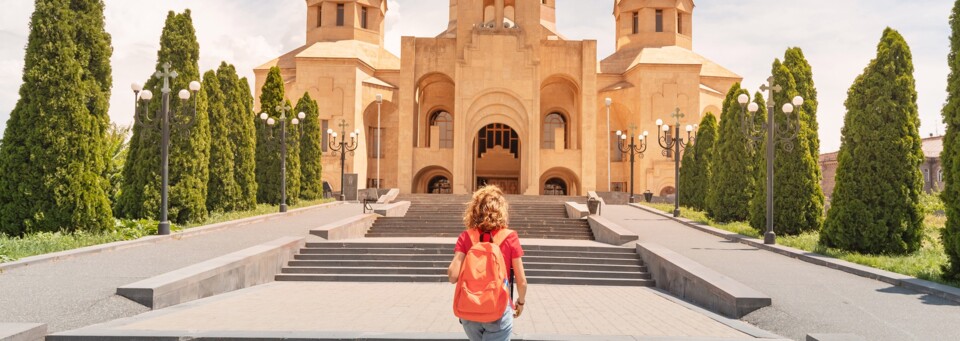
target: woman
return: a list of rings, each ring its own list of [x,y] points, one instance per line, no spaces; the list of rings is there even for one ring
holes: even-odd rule
[[[482,242],[485,235],[492,240],[503,240],[499,244],[508,276],[513,269],[518,296],[514,302],[511,297],[500,319],[492,322],[481,322],[461,320],[464,330],[471,341],[477,341],[510,340],[514,318],[519,317],[523,311],[527,286],[522,260],[523,251],[516,233],[507,229],[508,213],[508,204],[501,190],[495,186],[486,186],[475,192],[468,206],[464,216],[464,222],[467,228],[458,238],[455,249],[455,255],[448,269],[448,276],[451,283],[457,283],[463,261],[468,250],[473,247],[473,241],[470,235],[471,229],[480,233]],[[500,233],[506,233],[509,235],[497,237]]]

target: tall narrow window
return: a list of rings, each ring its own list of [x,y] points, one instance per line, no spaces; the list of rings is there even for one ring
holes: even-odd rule
[[[453,148],[453,119],[451,114],[443,111],[439,111],[434,113],[431,117],[430,124],[432,126],[437,126],[439,131],[439,148]]]
[[[655,31],[658,32],[663,32],[663,10],[658,9],[657,11],[656,9]]]
[[[611,162],[622,162],[624,158],[622,153],[619,149],[619,145],[620,141],[619,136],[617,136],[615,131],[611,131],[610,133],[610,158]]]
[[[322,145],[322,149],[323,153],[328,151],[329,139],[329,134],[328,136],[327,131],[329,128],[329,120],[321,120]]]
[[[367,7],[362,7],[361,12],[361,18],[360,16],[361,22],[361,28],[366,29],[368,28],[368,19],[367,17],[368,11]]]
[[[382,139],[382,135],[384,130],[383,128],[369,127],[369,131],[368,135],[369,141],[368,146],[370,146],[368,152],[368,156],[371,158],[383,158],[383,153],[381,147],[379,143]]]
[[[632,30],[633,34],[635,34],[639,33],[639,12],[633,12],[632,25]]]
[[[317,6],[317,27],[321,27],[322,25],[322,4],[321,4]]]
[[[664,137],[665,141],[670,141],[673,139],[672,134],[672,129],[664,132]],[[672,158],[674,153],[674,148],[671,148],[666,150],[666,155],[664,155],[668,158]]]
[[[677,33],[679,34],[683,34],[683,20],[682,13],[678,12],[677,15]]]
[[[344,26],[344,25],[345,13],[344,15],[345,5],[343,4],[337,4],[337,12],[336,25],[339,26]]]
[[[552,113],[547,115],[544,121],[543,128],[544,126],[542,149],[554,149],[556,145],[556,131],[558,128],[562,130],[565,136],[565,121],[562,115],[558,113]],[[566,144],[566,139],[564,139],[564,144]]]
[[[924,181],[925,183],[930,182],[930,174],[929,169],[925,168],[923,170],[923,175]]]

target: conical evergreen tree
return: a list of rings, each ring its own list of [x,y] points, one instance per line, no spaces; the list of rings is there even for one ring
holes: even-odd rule
[[[774,93],[773,101],[778,105],[774,111],[777,132],[776,139],[787,138],[792,132],[789,127],[795,127],[797,134],[794,139],[778,142],[775,149],[774,168],[774,231],[779,235],[795,235],[806,231],[819,230],[822,223],[823,196],[817,171],[819,166],[810,149],[811,132],[808,126],[808,116],[803,107],[796,108],[792,114],[786,114],[780,105],[790,103],[795,96],[799,95],[791,70],[778,60],[774,62],[772,72],[775,84],[780,86],[782,90]],[[763,149],[757,151],[764,173],[764,181],[756,187],[764,190],[754,192],[754,201],[765,203],[762,205],[752,205],[750,221],[752,226],[761,232],[766,230],[766,168],[766,143],[761,143]]]
[[[38,231],[79,230],[96,230],[111,226],[112,220],[106,189],[110,184],[105,177],[107,171],[105,134],[110,82],[109,58],[112,53],[109,36],[102,30],[103,4],[97,1],[38,0],[31,21],[19,99],[9,118],[0,149],[0,232],[15,235]]]
[[[210,154],[208,188],[208,194],[206,198],[207,210],[217,212],[225,212],[234,210],[240,189],[236,182],[234,171],[235,163],[234,145],[230,135],[232,122],[230,115],[225,107],[226,103],[226,98],[216,73],[211,70],[204,73],[202,90],[206,95],[208,102],[208,116],[210,124]],[[235,92],[235,87],[227,90]]]
[[[842,130],[842,142],[838,157],[838,166],[832,202],[821,236],[821,243],[846,250],[870,253],[907,253],[917,250],[921,245],[923,212],[918,202],[923,180],[919,167],[923,159],[918,129],[919,123],[911,51],[901,35],[894,30],[887,27],[878,46],[878,53],[850,88],[845,104],[847,109]]]
[[[956,0],[950,20],[951,31],[951,51],[948,57],[948,62],[951,71],[948,77],[948,84],[947,88],[948,96],[947,102],[943,109],[942,113],[946,127],[946,132],[943,142],[944,148],[941,155],[941,165],[943,172],[945,184],[941,197],[944,202],[947,219],[946,226],[941,235],[946,253],[949,257],[949,263],[944,266],[944,278],[960,279],[960,0]]]
[[[706,210],[706,205],[712,173],[714,146],[716,142],[718,127],[716,117],[709,111],[700,122],[696,140],[693,148],[688,150],[683,159],[683,168],[681,168],[681,189],[686,188],[682,204],[697,210]],[[692,162],[692,166],[688,162],[688,156]]]
[[[224,97],[224,106],[227,112],[228,128],[234,156],[233,173],[235,182],[238,188],[233,200],[233,210],[250,210],[256,206],[255,150],[256,142],[254,115],[252,109],[252,96],[246,79],[239,79],[235,67],[224,62],[220,64],[217,74]]]
[[[295,113],[304,112],[307,116],[300,124],[301,133],[300,150],[301,174],[301,182],[300,197],[305,200],[312,200],[320,198],[322,194],[322,133],[318,113],[318,107],[317,102],[312,99],[308,93],[304,93],[303,97],[298,101]]]
[[[281,200],[281,185],[280,166],[281,148],[280,139],[281,135],[279,118],[282,113],[276,108],[281,105],[290,106],[289,101],[285,100],[283,82],[279,68],[273,67],[269,72],[261,91],[260,101],[262,113],[266,113],[271,117],[277,119],[276,126],[270,126],[263,122],[256,124],[257,139],[256,160],[256,177],[258,185],[258,201],[262,203],[279,204]],[[299,197],[300,184],[299,137],[295,126],[288,124],[287,131],[286,185],[287,203],[292,204],[296,202]],[[287,121],[297,114],[293,112],[288,113]]]
[[[169,189],[169,219],[177,223],[184,223],[203,219],[207,216],[206,204],[210,143],[206,97],[205,90],[193,94],[189,100],[181,101],[177,96],[178,90],[187,89],[190,81],[199,81],[199,46],[192,23],[190,9],[181,14],[169,12],[161,36],[156,71],[162,71],[162,65],[169,63],[179,76],[170,80],[169,108],[170,120]],[[124,172],[124,184],[116,210],[119,216],[135,218],[159,218],[161,184],[160,167],[160,154],[161,136],[159,126],[152,122],[145,125],[136,125],[131,140],[131,148]],[[151,76],[143,88],[152,90],[157,95],[147,104],[148,115],[158,120],[162,101],[161,89],[164,80]]]
[[[721,117],[717,142],[714,148],[712,165],[713,172],[710,178],[711,187],[708,193],[707,206],[708,214],[714,219],[720,222],[739,221],[746,220],[749,213],[748,206],[753,187],[753,159],[747,137],[743,137],[742,128],[743,111],[737,101],[737,97],[741,94],[750,94],[745,90],[741,89],[739,82],[730,88],[724,101]]]

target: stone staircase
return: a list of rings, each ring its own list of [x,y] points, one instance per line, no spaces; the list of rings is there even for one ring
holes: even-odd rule
[[[359,282],[447,282],[446,270],[453,256],[453,244],[443,243],[404,243],[400,242],[364,243],[319,242],[307,244],[276,277],[276,281],[336,281]],[[528,282],[534,284],[601,285],[632,286],[653,286],[654,282],[636,252],[631,248],[594,246],[564,246],[524,245],[523,261]]]
[[[404,217],[379,217],[365,236],[371,238],[384,237],[457,237],[464,229],[462,217],[471,196],[466,195],[424,195],[409,194],[398,197],[397,201],[411,201],[411,206]],[[517,231],[520,238],[593,240],[593,235],[587,220],[567,218],[564,202],[570,201],[583,203],[587,201],[584,197],[521,196],[508,196],[507,199],[510,204],[509,217],[510,228]]]

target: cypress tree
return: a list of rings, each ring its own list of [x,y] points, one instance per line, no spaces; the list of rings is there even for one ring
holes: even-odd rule
[[[109,184],[105,177],[107,172],[105,135],[111,74],[109,59],[112,52],[109,35],[103,30],[103,4],[99,1],[37,0],[30,24],[31,29],[26,49],[20,97],[11,114],[0,147],[0,232],[15,235],[39,231],[76,230],[96,230],[111,226],[112,220],[107,192]]]
[[[683,192],[682,200],[679,204],[684,207],[696,209],[696,198],[701,189],[694,187],[694,178],[701,175],[697,156],[697,145],[699,141],[694,141],[687,145],[683,153],[679,175],[679,187]]]
[[[960,134],[960,90],[960,0],[957,0],[954,5],[950,20],[951,32],[951,50],[948,57],[948,62],[951,71],[949,75],[947,88],[948,96],[947,102],[942,111],[943,118],[946,125],[946,133],[943,140],[943,150],[941,156],[941,166],[945,181],[945,187],[941,194],[945,207],[947,218],[945,229],[940,233],[949,262],[944,266],[944,278],[960,279]]]
[[[281,198],[281,191],[280,160],[281,154],[279,118],[282,113],[276,109],[279,105],[290,106],[289,101],[285,100],[283,81],[278,67],[272,67],[262,88],[260,99],[262,113],[266,113],[277,121],[275,126],[270,126],[263,122],[256,124],[257,138],[256,161],[256,177],[258,185],[258,201],[262,203],[275,204],[280,204]],[[297,127],[288,123],[286,140],[287,144],[286,172],[287,204],[294,204],[299,196],[300,184],[299,139]],[[287,120],[291,119],[297,114],[291,111],[288,115]]]
[[[205,92],[208,102],[208,114],[210,125],[210,151],[208,189],[208,194],[206,198],[206,203],[208,211],[223,212],[234,210],[239,194],[239,187],[236,182],[234,171],[235,161],[234,146],[230,134],[231,121],[226,108],[225,96],[221,85],[215,72],[211,70],[204,73],[202,91]],[[230,91],[236,91],[232,87]]]
[[[923,179],[919,169],[923,157],[918,129],[919,121],[911,52],[908,45],[897,31],[887,27],[878,46],[878,53],[850,88],[845,104],[847,109],[842,130],[842,142],[838,157],[838,166],[832,203],[821,236],[821,243],[846,250],[870,253],[908,253],[916,250],[921,246],[923,213],[918,199],[922,191]]]
[[[790,103],[795,96],[799,95],[797,84],[790,69],[778,59],[774,62],[772,71],[774,82],[782,88],[780,92],[774,92],[773,101],[776,105],[774,112],[777,130],[774,164],[775,185],[774,196],[774,231],[778,234],[795,235],[806,231],[819,230],[822,223],[823,197],[817,170],[819,166],[810,149],[811,133],[808,124],[810,115],[804,111],[803,106],[797,108],[789,115],[783,112],[782,105]],[[755,191],[753,201],[764,203],[752,205],[750,220],[752,226],[762,232],[766,230],[766,143],[761,143],[763,149],[757,151],[761,167],[764,171],[762,182],[756,186],[763,191]],[[797,136],[793,139],[780,142],[780,139],[789,137],[792,131],[787,127],[795,127]]]
[[[178,90],[187,89],[190,81],[199,81],[199,46],[192,23],[191,13],[189,9],[182,14],[168,13],[161,37],[156,70],[161,72],[163,63],[169,63],[179,76],[170,80],[169,112],[170,116],[169,179],[169,219],[177,223],[183,223],[201,220],[207,216],[206,202],[210,145],[210,136],[207,112],[206,91],[200,91],[183,102],[177,96]],[[148,126],[136,125],[131,140],[131,148],[124,172],[124,184],[116,210],[119,216],[134,218],[157,218],[159,214],[161,185],[160,168],[160,154],[161,136],[159,126],[152,126],[148,122]],[[158,94],[147,104],[148,116],[160,118],[154,115],[160,111],[162,101],[161,90],[164,81],[151,75],[144,87]]]
[[[312,200],[320,198],[322,194],[322,133],[318,113],[318,107],[317,102],[310,97],[309,93],[304,93],[303,97],[298,101],[295,113],[304,112],[306,117],[300,124],[301,137],[300,144],[301,182],[300,197],[305,200]]]
[[[250,210],[256,206],[255,153],[255,140],[254,123],[252,108],[252,99],[249,86],[245,79],[241,82],[233,65],[222,62],[216,72],[224,98],[223,103],[226,114],[224,123],[227,130],[233,156],[232,172],[236,186],[236,192],[231,196],[232,210]]]
[[[715,116],[708,112],[701,121],[693,149],[689,149],[683,160],[683,168],[681,168],[681,188],[686,188],[683,202],[687,206],[699,210],[706,210],[706,203],[710,187],[710,181],[712,174],[712,166],[714,147],[717,136],[717,122]],[[688,164],[688,154],[693,165]]]
[[[711,186],[707,198],[707,206],[708,214],[714,219],[720,222],[739,221],[746,220],[748,216],[748,204],[751,197],[753,185],[753,158],[748,140],[742,133],[742,126],[743,112],[736,98],[741,94],[750,94],[745,90],[741,89],[739,82],[730,88],[724,101],[721,117],[717,142],[714,148],[712,164],[714,168],[710,181]]]

